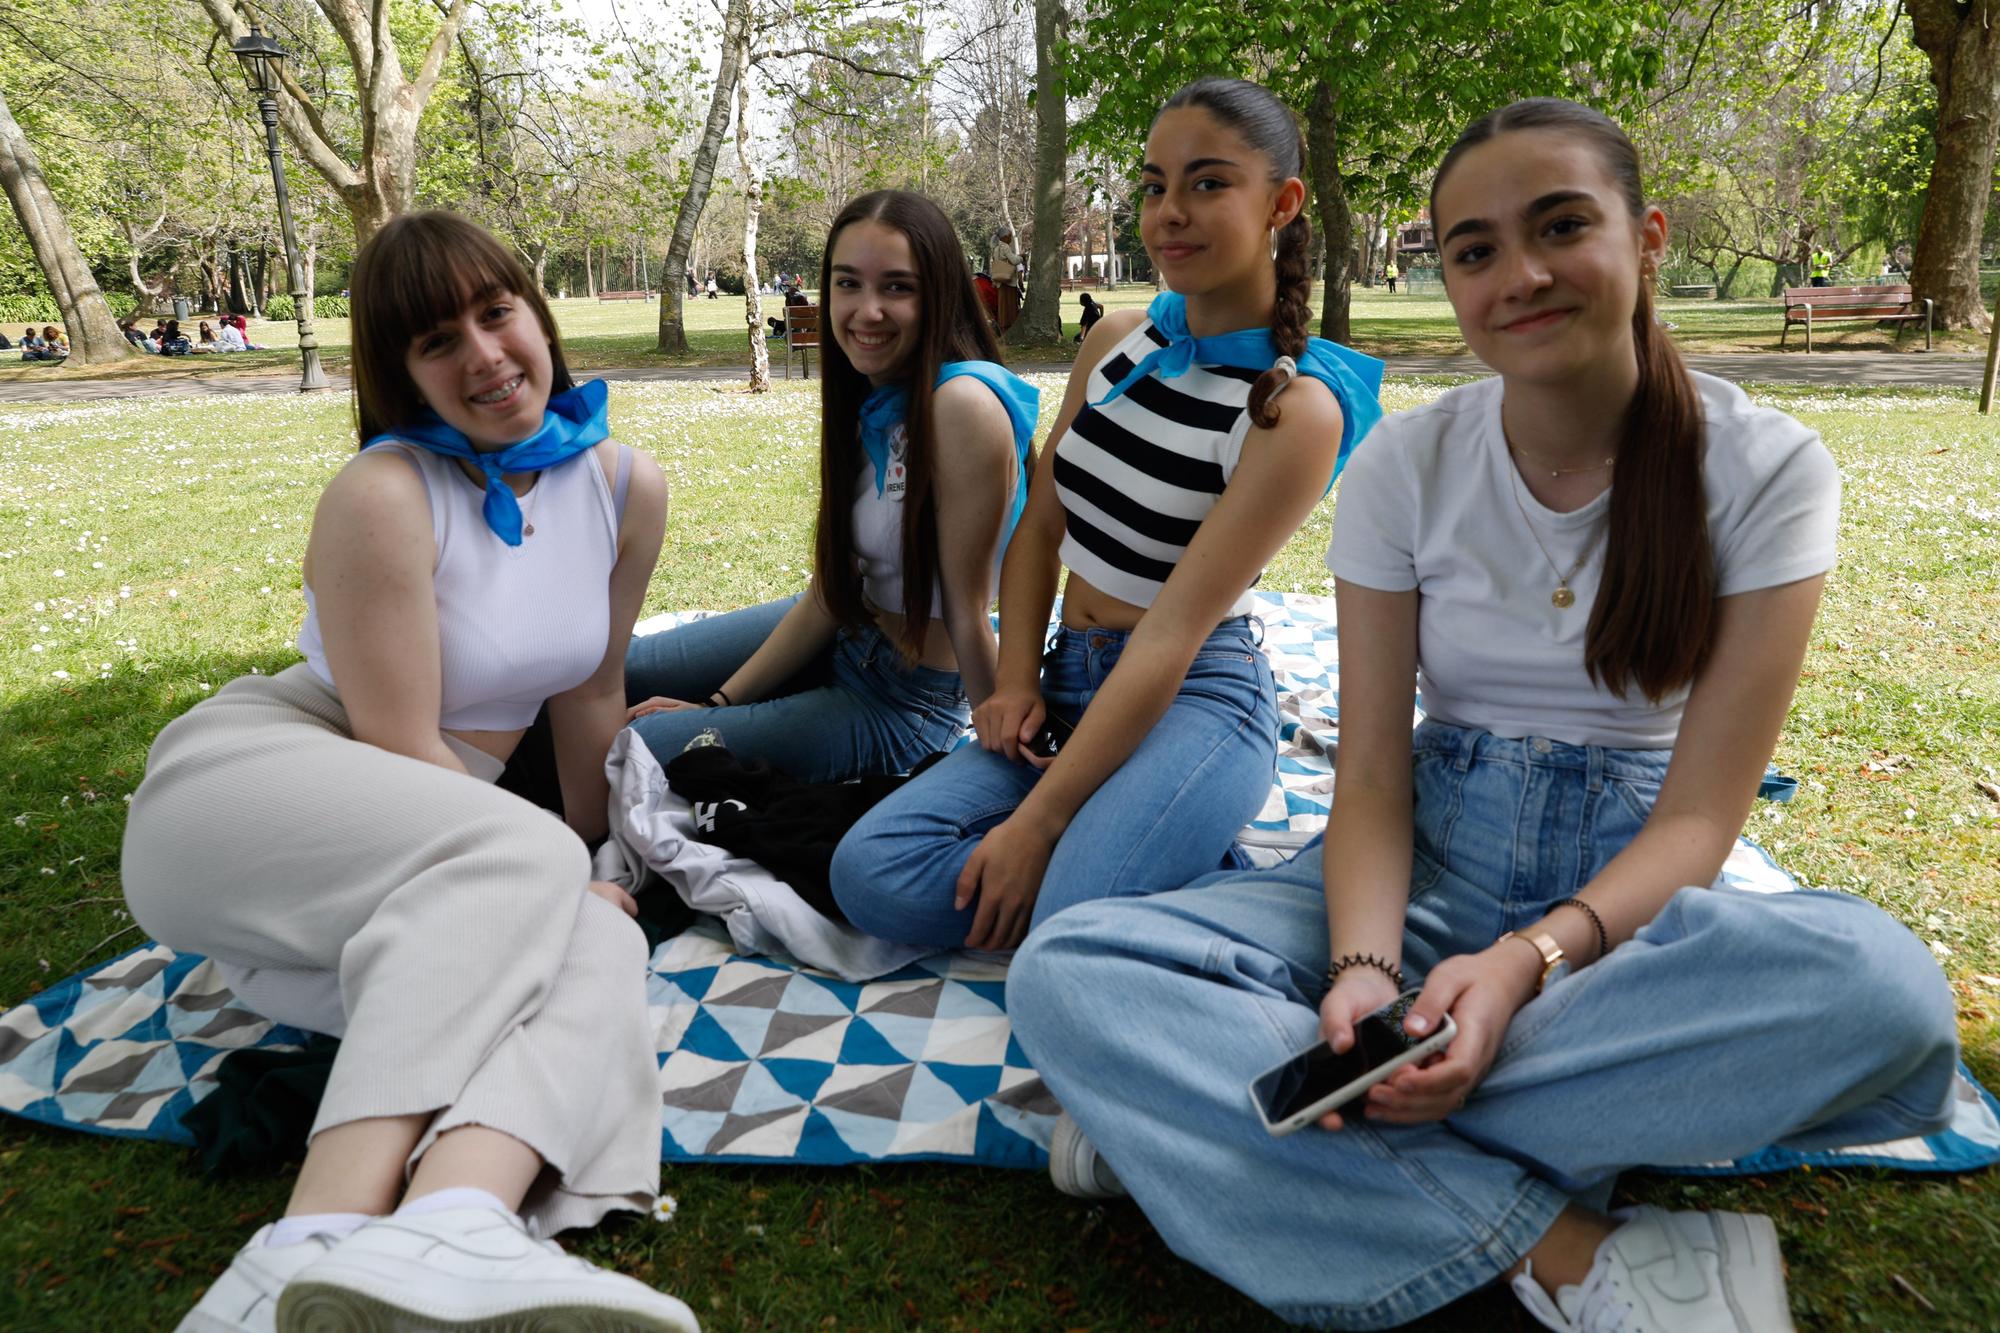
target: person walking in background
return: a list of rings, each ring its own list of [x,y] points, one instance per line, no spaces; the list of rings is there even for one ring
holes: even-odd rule
[[[1074,340],[1080,343],[1088,336],[1091,330],[1104,315],[1104,307],[1087,292],[1083,292],[1078,294],[1082,311],[1078,332]]]
[[[1816,246],[1811,250],[1810,263],[1810,285],[1814,287],[1825,287],[1831,285],[1831,271],[1834,261],[1832,254],[1823,247]]]
[[[990,253],[987,271],[996,288],[997,298],[997,327],[1002,334],[1006,333],[1018,319],[1021,301],[1021,256],[1015,245],[1015,235],[1011,226],[1004,224],[996,232]]]

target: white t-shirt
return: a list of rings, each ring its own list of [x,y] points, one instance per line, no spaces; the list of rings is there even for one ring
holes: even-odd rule
[[[1503,381],[1496,377],[1449,391],[1429,406],[1387,417],[1355,453],[1342,478],[1327,563],[1337,578],[1375,590],[1420,592],[1418,649],[1420,702],[1429,717],[1508,738],[1543,737],[1572,744],[1648,750],[1673,747],[1687,693],[1685,687],[1655,706],[1634,685],[1624,699],[1593,684],[1583,666],[1585,634],[1602,573],[1609,490],[1574,512],[1558,513],[1541,506],[1519,481],[1499,423]],[[1707,434],[1704,481],[1720,597],[1778,586],[1826,572],[1834,565],[1840,483],[1837,467],[1815,432],[1775,409],[1756,407],[1733,383],[1698,373],[1692,376],[1702,401]],[[1549,560],[1566,570],[1594,544],[1590,557],[1568,582],[1577,600],[1565,610],[1551,604],[1558,577]],[[1548,554],[1524,522],[1524,509]]]

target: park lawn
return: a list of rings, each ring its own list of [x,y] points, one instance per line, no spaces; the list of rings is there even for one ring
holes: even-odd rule
[[[572,368],[580,372],[631,367],[748,366],[745,308],[741,296],[688,300],[684,307],[691,355],[671,358],[657,351],[658,303],[573,298],[551,302]],[[252,325],[252,339],[271,347],[258,352],[178,358],[135,356],[102,368],[22,362],[12,354],[0,353],[0,384],[134,376],[173,379],[282,374],[298,369],[294,323],[264,320]],[[1436,287],[1415,293],[1353,288],[1353,346],[1381,357],[1467,355],[1448,303]],[[1775,301],[1662,300],[1661,311],[1685,351],[1705,353],[1777,351],[1781,323]],[[1921,331],[1848,324],[1814,330],[1817,351],[1922,351]],[[1065,292],[1062,301],[1064,341],[1023,346],[1012,359],[1041,364],[1070,358],[1081,310],[1076,292]],[[347,318],[314,320],[325,368],[345,374],[351,337]],[[1110,309],[1145,306],[1155,294],[1150,284],[1129,284],[1093,296]],[[1963,331],[1937,335],[1939,351],[1984,351],[1984,335]],[[773,372],[783,377],[782,341],[767,341]],[[780,298],[765,297],[765,316],[781,314]],[[1790,345],[1803,348],[1803,329],[1793,329]]]
[[[0,765],[0,1008],[138,943],[119,899],[118,860],[124,805],[159,727],[232,677],[295,662],[300,560],[316,493],[354,448],[342,399],[254,398],[0,408]],[[2000,1087],[2000,803],[1978,785],[2000,779],[2000,453],[1965,393],[1783,388],[1761,394],[1821,430],[1843,467],[1842,563],[1831,584],[1777,759],[1804,784],[1794,802],[1757,810],[1750,830],[1808,885],[1852,890],[1880,903],[1929,941],[1954,983],[1968,1061],[1988,1084]],[[714,1330],[919,1327],[937,1329],[1262,1329],[1276,1321],[1170,1254],[1129,1201],[1097,1207],[1056,1195],[1040,1175],[931,1165],[868,1168],[670,1167],[665,1181],[681,1208],[671,1225],[638,1220],[574,1238],[574,1249],[683,1295]],[[57,1132],[0,1117],[0,1329],[75,1330],[170,1327],[253,1227],[280,1212],[289,1181],[277,1175],[209,1182],[174,1148]],[[1626,1196],[1668,1205],[1769,1211],[1785,1237],[1795,1306],[1806,1328],[2000,1328],[2000,1176],[1937,1179],[1857,1171],[1798,1173],[1743,1181],[1631,1180]],[[659,457],[674,487],[669,536],[646,611],[740,605],[797,589],[809,558],[817,389],[796,381],[757,401],[701,384],[614,384],[613,416],[622,437]],[[1329,502],[1275,561],[1264,587],[1324,593]],[[1431,1329],[1526,1327],[1507,1297],[1488,1292],[1422,1325]],[[1385,396],[1393,409],[1434,396],[1440,383],[1393,380]],[[1060,381],[1043,375],[1045,416],[1052,416]]]

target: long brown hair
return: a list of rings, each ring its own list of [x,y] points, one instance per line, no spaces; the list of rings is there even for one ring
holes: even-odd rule
[[[1272,182],[1303,176],[1303,143],[1295,117],[1273,94],[1259,84],[1240,79],[1211,77],[1191,82],[1168,98],[1154,118],[1176,108],[1199,107],[1242,137],[1245,143],[1272,162]],[[1298,358],[1304,355],[1310,331],[1312,279],[1308,261],[1312,230],[1304,200],[1298,213],[1276,236],[1277,291],[1271,331],[1281,354]],[[1253,423],[1265,429],[1276,425],[1281,415],[1271,398],[1290,378],[1275,370],[1266,370],[1253,385],[1248,408]]]
[[[932,486],[937,441],[933,413],[934,384],[944,363],[966,360],[1001,361],[1001,351],[979,298],[960,239],[942,209],[922,194],[881,189],[848,202],[833,222],[824,245],[820,282],[822,308],[821,471],[813,580],[820,600],[840,623],[851,628],[869,623],[853,546],[853,503],[863,455],[858,430],[860,408],[874,386],[850,362],[832,334],[830,313],[835,245],[844,229],[858,221],[875,221],[903,233],[909,244],[918,277],[920,332],[906,373],[908,390],[906,478],[902,520],[903,628],[896,647],[909,659],[922,654],[939,566],[937,512]]]
[[[506,291],[534,312],[548,340],[552,359],[552,394],[574,387],[555,322],[539,289],[515,254],[479,225],[456,214],[441,210],[403,214],[392,219],[363,246],[351,271],[351,373],[360,444],[418,419],[426,409],[405,365],[411,339],[456,316],[470,301]]]
[[[1705,431],[1700,398],[1674,341],[1657,326],[1650,283],[1641,280],[1632,320],[1639,381],[1623,422],[1608,516],[1604,569],[1585,635],[1585,669],[1594,683],[1622,697],[1635,684],[1654,703],[1692,680],[1713,645],[1717,575],[1708,524],[1703,462]],[[1492,111],[1467,127],[1444,157],[1432,184],[1430,208],[1435,220],[1438,187],[1463,153],[1506,132],[1545,128],[1576,135],[1596,150],[1636,222],[1647,208],[1637,151],[1617,122],[1590,108],[1561,99],[1535,97]]]

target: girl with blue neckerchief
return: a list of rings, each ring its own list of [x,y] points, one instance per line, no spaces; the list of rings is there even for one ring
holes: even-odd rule
[[[1328,491],[1347,455],[1377,418],[1381,363],[1307,334],[1311,284],[1299,131],[1288,110],[1257,84],[1210,78],[1181,89],[1159,112],[1148,138],[1142,180],[1141,235],[1171,290],[1142,311],[1107,313],[1085,340],[1003,575],[998,683],[975,713],[980,747],[965,747],[869,812],[836,850],[831,887],[851,923],[885,938],[942,947],[1013,948],[1035,923],[1080,900],[1171,889],[1221,865],[1268,793],[1276,752],[1276,692],[1252,623],[1250,585]],[[1043,648],[1061,567],[1069,567],[1060,628]]]
[[[855,198],[835,219],[824,250],[821,486],[812,585],[809,592],[633,640],[626,666],[632,725],[663,765],[696,740],[713,741],[809,783],[906,770],[961,738],[975,704],[994,690],[996,649],[988,611],[997,590],[999,560],[1024,504],[1039,392],[1003,368],[958,238],[938,205],[918,194],[887,189]]]
[[[362,450],[332,478],[316,509],[304,565],[303,663],[234,681],[161,732],[130,808],[121,873],[134,918],[164,943],[209,957],[240,1009],[342,1039],[285,1215],[253,1236],[180,1327],[195,1333],[327,1326],[513,1327],[555,1310],[619,1326],[694,1333],[694,1316],[676,1299],[563,1254],[546,1236],[652,1203],[660,1180],[656,1057],[644,986],[645,941],[628,894],[592,877],[584,840],[606,832],[605,754],[624,721],[623,655],[662,540],[667,489],[657,465],[608,439],[604,384],[573,385],[550,311],[513,253],[476,225],[444,212],[392,219],[356,257],[353,376]],[[545,702],[569,823],[493,785]]]

